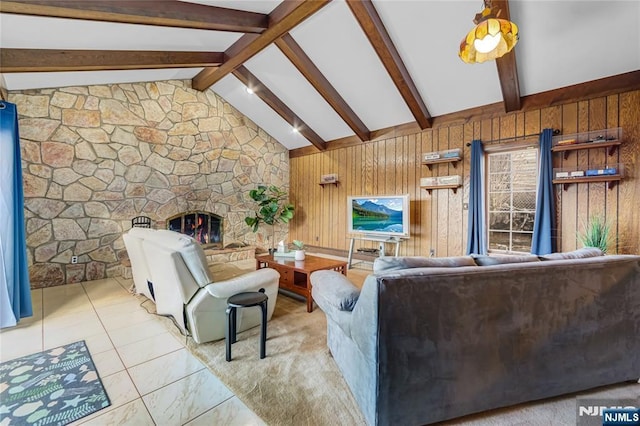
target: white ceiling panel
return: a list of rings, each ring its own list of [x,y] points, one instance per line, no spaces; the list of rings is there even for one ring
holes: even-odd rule
[[[102,22],[5,14],[0,14],[0,39],[2,47],[13,48],[68,49],[152,50],[203,51],[213,52],[224,51],[243,35],[238,33],[192,29]]]
[[[640,69],[640,1],[634,0],[619,1],[615,0],[603,1],[570,1],[512,1],[510,9],[512,20],[520,26],[520,39],[515,48],[522,95],[528,95]]]
[[[169,80],[180,80],[193,78],[203,68],[182,68],[178,69],[134,70],[100,71],[54,72],[22,73],[9,73],[3,74],[7,87],[11,90],[22,90],[42,88],[52,88],[74,86],[84,86],[88,85],[145,82]]]
[[[288,149],[294,149],[310,145],[310,142],[300,134],[293,131],[292,127],[257,96],[246,91],[246,87],[233,75],[228,75],[212,86],[213,91],[221,96],[238,110],[244,114],[274,138]]]
[[[426,2],[406,1],[375,1],[374,4],[431,115],[436,116],[483,105],[502,101],[500,85],[494,61],[481,64],[466,64],[458,56],[460,42],[474,25],[472,21],[476,13],[480,13],[481,1],[455,1],[451,2],[437,1]]]
[[[336,89],[369,129],[378,129],[413,121],[413,117],[362,30],[343,0],[335,0],[298,26],[290,33],[324,75]]]
[[[324,140],[331,140],[353,135],[354,133],[324,99],[277,47],[272,45],[245,63],[248,69],[313,130]]]
[[[180,0],[180,1],[200,4],[241,10],[266,14],[268,14],[282,1],[278,0]]]

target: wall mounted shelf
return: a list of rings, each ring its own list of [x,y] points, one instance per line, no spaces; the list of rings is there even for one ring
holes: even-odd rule
[[[451,164],[455,169],[457,165],[457,162],[461,161],[461,157],[451,157],[449,158],[442,158],[431,160],[424,160],[421,164],[426,165],[431,171],[433,163],[434,164],[445,163],[451,163]]]
[[[329,185],[335,185],[337,187],[339,183],[339,181],[334,181],[336,182],[327,182],[325,183],[321,182],[318,184],[324,188],[324,186]]]
[[[570,151],[577,150],[586,149],[607,148],[607,153],[610,157],[614,153],[618,146],[622,145],[622,141],[618,140],[612,140],[610,141],[596,142],[578,143],[569,145],[561,146],[555,146],[550,149],[554,152],[564,152],[564,158],[567,159]]]
[[[567,190],[569,185],[576,183],[584,183],[607,182],[607,188],[610,189],[619,181],[624,177],[621,175],[609,175],[607,176],[590,176],[580,177],[561,179],[556,179],[552,180],[552,184],[562,184],[565,191]]]
[[[563,152],[564,159],[567,159],[570,151],[576,150],[606,148],[609,156],[613,155],[615,151],[622,143],[622,128],[613,128],[586,132],[564,135],[554,136],[551,148],[552,152]]]
[[[422,164],[427,166],[431,171],[433,164],[446,163],[451,163],[455,169],[457,162],[461,161],[462,157],[462,151],[458,148],[454,149],[425,153],[421,156],[423,157]]]
[[[421,188],[426,190],[429,194],[431,194],[433,189],[452,189],[454,194],[457,193],[457,189],[463,185],[459,184],[455,184],[453,185],[441,185],[425,186],[421,186]]]

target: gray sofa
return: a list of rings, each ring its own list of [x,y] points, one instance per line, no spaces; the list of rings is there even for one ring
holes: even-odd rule
[[[313,298],[326,315],[328,345],[367,422],[372,425],[416,425],[437,422],[487,410],[640,378],[640,255],[612,255],[581,258],[585,251],[577,251],[578,255],[564,254],[549,257],[569,259],[539,261],[534,257],[502,259],[461,257],[436,259],[422,258],[382,258],[375,261],[373,274],[367,277],[361,291],[339,273],[320,271],[311,274]]]

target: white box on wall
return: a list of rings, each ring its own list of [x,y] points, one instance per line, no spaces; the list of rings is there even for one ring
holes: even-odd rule
[[[338,175],[334,173],[335,174],[326,174],[321,176],[321,183],[336,183],[338,180]]]
[[[420,179],[420,186],[434,186],[438,185],[438,178],[436,177],[424,177]]]
[[[460,185],[461,183],[461,177],[458,175],[452,175],[450,176],[441,176],[437,178],[438,180],[438,185]]]

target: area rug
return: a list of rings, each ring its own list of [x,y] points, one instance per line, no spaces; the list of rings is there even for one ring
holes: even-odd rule
[[[326,319],[324,313],[317,308],[311,313],[306,313],[306,303],[279,294],[274,314],[268,325],[268,336],[265,359],[259,359],[259,326],[238,334],[239,341],[232,346],[232,362],[225,362],[225,340],[204,344],[195,344],[192,339],[187,339],[187,348],[199,359],[244,403],[268,425],[278,426],[295,425],[321,426],[330,425],[366,425],[365,420],[326,345]],[[460,426],[500,426],[508,424],[576,424],[576,398],[637,398],[640,393],[640,383],[623,383],[568,395],[492,410],[448,421],[445,423]]]
[[[347,385],[339,371],[326,345],[326,321],[324,313],[317,308],[311,313],[305,312],[307,303],[279,294],[273,316],[268,325],[265,360],[259,358],[259,326],[238,334],[238,341],[232,345],[232,362],[225,361],[225,340],[204,344],[195,344],[191,338],[187,340],[188,349],[198,358],[250,409],[269,425],[351,425],[355,426],[366,424]],[[175,327],[171,327],[174,333],[178,333]]]
[[[2,418],[2,424],[19,425],[65,425],[111,405],[84,341],[80,341],[49,350],[29,355],[0,364],[0,414]]]

